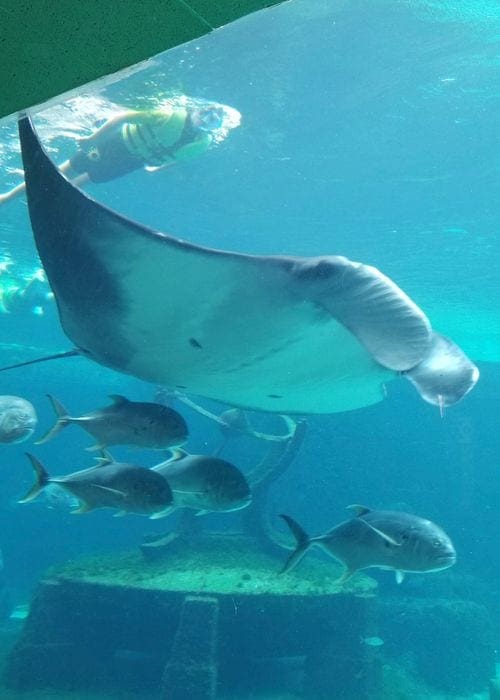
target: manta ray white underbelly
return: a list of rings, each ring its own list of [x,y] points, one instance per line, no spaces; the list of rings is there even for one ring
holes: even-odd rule
[[[69,182],[51,161],[39,143],[29,118],[22,118],[19,125],[30,216],[37,248],[55,297],[63,330],[81,353],[99,363],[142,379],[237,406],[282,413],[333,413],[372,404],[383,397],[382,384],[400,372],[408,376],[426,400],[443,406],[454,402],[470,390],[479,376],[476,368],[454,344],[433,331],[424,313],[387,277],[374,268],[337,255],[309,258],[246,255],[200,247],[151,229],[126,218],[100,204]]]

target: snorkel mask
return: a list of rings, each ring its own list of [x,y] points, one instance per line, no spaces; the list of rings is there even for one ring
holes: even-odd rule
[[[206,132],[212,132],[221,129],[224,123],[225,114],[224,107],[217,105],[213,106],[202,107],[194,111],[191,116],[191,120],[194,126],[199,129]]]

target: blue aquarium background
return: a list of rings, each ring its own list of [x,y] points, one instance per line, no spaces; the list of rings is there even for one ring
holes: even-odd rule
[[[153,174],[141,170],[113,182],[83,186],[92,197],[135,220],[205,246],[258,254],[341,255],[376,266],[397,283],[426,312],[433,326],[454,339],[478,365],[482,376],[471,394],[443,412],[422,401],[411,385],[398,378],[387,384],[387,398],[377,404],[345,413],[306,417],[307,437],[286,473],[272,484],[267,505],[269,517],[286,537],[277,515],[288,512],[314,534],[323,533],[345,518],[348,504],[413,512],[439,523],[451,535],[459,558],[451,570],[424,575],[410,575],[398,586],[391,571],[368,570],[378,584],[375,622],[363,643],[380,661],[384,698],[499,698],[495,665],[500,636],[498,529],[500,496],[500,279],[499,202],[500,182],[500,7],[493,1],[370,0],[294,0],[258,13],[154,58],[124,75],[87,87],[34,113],[34,121],[44,144],[57,164],[70,157],[76,140],[119,107],[143,108],[182,94],[231,105],[242,114],[241,126],[203,156]],[[29,602],[46,568],[92,554],[109,554],[137,548],[145,536],[174,529],[178,515],[156,522],[137,516],[113,518],[107,510],[74,517],[64,502],[55,506],[42,497],[28,505],[16,504],[32,483],[32,471],[24,452],[35,452],[52,474],[67,473],[92,464],[91,437],[74,425],[39,448],[31,442],[1,446],[0,533],[4,588],[3,655],[7,654],[23,624],[11,614]],[[135,400],[153,401],[156,387],[81,359],[71,358],[1,373],[0,393],[23,396],[35,405],[39,419],[37,437],[55,421],[46,394],[51,393],[77,415],[106,404],[108,394],[121,393]],[[54,303],[42,314],[0,315],[2,365],[72,347],[60,328]],[[19,276],[27,277],[39,267],[24,196],[0,207],[0,252]],[[219,695],[225,698],[315,698],[311,688],[280,686],[278,671],[271,670]],[[1,191],[19,184],[21,164],[15,117],[0,122]],[[221,440],[216,426],[187,407],[177,406],[190,425],[189,452],[212,453]],[[123,689],[36,689],[27,692],[5,687],[0,698],[58,698],[129,697]],[[262,457],[265,445],[245,438],[232,440],[225,455],[246,472]],[[205,529],[232,532],[241,528],[242,512],[203,516]],[[156,453],[116,447],[112,455],[150,467],[160,460]],[[275,415],[249,414],[258,430],[279,432],[283,427]],[[130,689],[130,697],[156,697],[145,679],[144,690]],[[199,398],[203,407],[219,413],[227,407]],[[325,559],[320,551],[307,557]]]

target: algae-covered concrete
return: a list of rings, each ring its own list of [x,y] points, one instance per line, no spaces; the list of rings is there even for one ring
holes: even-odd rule
[[[285,557],[263,554],[248,536],[211,536],[189,539],[178,538],[161,558],[151,561],[134,552],[117,555],[81,559],[49,571],[38,587],[22,634],[7,660],[5,680],[8,687],[23,691],[36,688],[80,688],[85,691],[122,688],[124,693],[133,689],[135,682],[144,693],[158,686],[164,671],[181,666],[190,678],[190,669],[202,667],[201,656],[187,660],[177,652],[174,640],[182,638],[181,649],[197,650],[204,633],[210,632],[211,647],[215,648],[206,680],[208,688],[217,674],[219,688],[232,693],[238,685],[254,690],[260,681],[258,670],[280,659],[296,659],[300,667],[307,698],[333,698],[338,690],[338,674],[322,674],[324,650],[330,649],[328,664],[350,658],[349,692],[341,696],[347,700],[364,700],[369,697],[375,683],[365,664],[367,647],[359,642],[370,630],[376,583],[367,576],[357,575],[341,589],[335,582],[340,568],[311,555],[292,573],[280,576],[278,572]],[[208,603],[217,611],[210,630],[205,629],[209,618],[203,608]],[[184,614],[188,600],[190,611],[199,603],[200,617]],[[213,698],[208,691],[201,697]]]
[[[160,560],[146,561],[138,551],[108,556],[83,558],[53,569],[48,573],[56,578],[84,583],[188,593],[214,593],[230,595],[318,596],[342,593],[363,596],[375,595],[376,582],[364,574],[357,574],[340,588],[336,582],[341,573],[341,567],[331,559],[322,561],[311,555],[290,573],[282,576],[278,573],[288,554],[284,549],[282,560],[259,549],[251,538],[240,536],[207,536],[203,538],[183,539],[175,541]]]

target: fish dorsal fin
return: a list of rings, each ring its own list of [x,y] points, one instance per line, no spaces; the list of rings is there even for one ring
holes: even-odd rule
[[[401,542],[396,541],[395,539],[381,530],[372,525],[362,518],[359,518],[359,522],[361,522],[369,528],[375,533],[383,539],[389,543],[394,546],[401,546]]]
[[[111,394],[107,396],[109,397],[112,401],[115,406],[118,406],[123,405],[130,402],[125,396],[118,394]]]
[[[399,570],[395,570],[395,574],[396,582],[397,584],[401,584],[403,580],[404,580],[405,574],[403,571]]]
[[[346,509],[350,511],[354,516],[355,517],[359,517],[368,513],[371,512],[371,509],[363,505],[357,504],[352,504],[346,507]]]
[[[190,455],[189,454],[188,452],[179,447],[175,447],[169,449],[171,456],[169,460],[168,459],[169,462],[174,461],[176,461],[186,457]]]
[[[107,465],[114,462],[114,458],[113,457],[109,452],[109,451],[102,449],[100,455],[102,456],[94,458],[97,463],[95,466],[98,467],[106,466]]]

